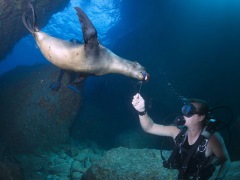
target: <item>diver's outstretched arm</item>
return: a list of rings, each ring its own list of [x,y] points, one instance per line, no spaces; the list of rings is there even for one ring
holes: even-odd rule
[[[147,113],[145,107],[145,102],[141,95],[138,92],[133,98],[132,103],[133,107],[138,111],[140,123],[144,131],[151,134],[162,136],[169,136],[173,138],[174,138],[179,134],[180,130],[175,126],[165,126],[160,124],[156,124]]]

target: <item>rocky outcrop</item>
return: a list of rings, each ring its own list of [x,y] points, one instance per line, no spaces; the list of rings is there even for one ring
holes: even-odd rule
[[[169,179],[176,179],[178,172],[172,169],[171,170],[167,169],[162,166],[162,161],[159,150],[151,149],[130,149],[121,147],[119,148],[113,149],[107,152],[100,160],[93,163],[93,164],[84,175],[84,179],[89,180],[89,179],[94,180],[99,180],[126,179],[131,180],[135,179],[140,180],[150,179],[154,180]],[[238,161],[232,163],[226,179],[231,180],[235,180],[240,179],[240,175],[239,170],[240,162]],[[163,155],[166,159],[170,155],[170,151],[163,151]],[[217,169],[211,179],[215,178],[219,168],[218,165]]]
[[[69,130],[72,123],[78,114],[82,100],[82,95],[69,88],[67,85],[70,77],[66,74],[63,76],[62,85],[58,92],[54,91],[49,88],[50,84],[58,78],[59,70],[51,65],[37,65],[33,66],[19,67],[11,71],[0,77],[1,86],[0,93],[1,104],[0,113],[0,137],[4,143],[14,151],[24,152],[28,152],[40,147],[50,147],[56,144],[64,142],[69,138]],[[81,83],[77,88],[81,91]]]
[[[75,180],[80,180],[85,172],[88,170],[92,163],[100,159],[104,153],[104,151],[98,148],[96,144],[92,145],[95,143],[91,141],[79,142],[69,141],[68,143],[59,145],[51,148],[48,151],[44,150],[38,150],[33,153],[29,154],[19,154],[15,155],[16,162],[19,164],[15,164],[15,167],[20,166],[24,175],[23,179],[27,180],[44,179],[53,179],[70,180],[68,179]],[[0,179],[4,177],[4,179],[10,179],[10,175],[6,173],[1,175],[1,160],[0,163]],[[19,171],[13,169],[11,174],[15,173],[16,175]]]
[[[107,152],[105,156],[101,160],[94,163],[89,170],[85,173],[84,179],[98,180],[103,179],[107,180],[118,179],[130,179],[128,180],[135,179],[141,180],[150,179],[169,179],[169,176],[173,178],[177,176],[177,170],[171,170],[166,169],[162,166],[162,162],[159,150],[147,149],[130,149],[121,147],[119,148],[113,149]],[[164,151],[164,156],[168,157],[170,152]]]
[[[83,179],[88,180],[109,180],[116,179],[120,180],[125,179],[131,180],[135,179],[140,180],[150,179],[154,180],[171,179],[176,179],[178,172],[175,170],[171,170],[167,169],[162,166],[162,161],[159,150],[153,149],[132,149],[120,147],[115,149],[112,149],[106,152],[97,146],[99,145],[92,141],[78,141],[70,140],[68,143],[59,145],[47,150],[39,150],[29,154],[15,154],[13,158],[8,158],[9,160],[13,159],[16,161],[2,163],[0,159],[0,179],[10,179],[10,177],[16,177],[16,179],[24,179],[28,180],[37,179],[44,179],[79,180]],[[239,167],[240,165],[240,161],[233,162],[225,179],[234,180],[238,180],[240,177]],[[166,159],[170,155],[171,151],[163,151],[163,155]],[[210,180],[215,178],[219,168],[218,166],[211,179]]]
[[[23,13],[26,9],[27,5],[29,1],[27,0],[18,0],[14,1],[6,0],[0,0],[0,59],[1,61],[12,48],[16,42],[17,41],[22,37],[28,33],[29,33],[24,26],[21,19]],[[33,0],[31,1],[35,8],[36,12],[38,16],[38,21],[39,27],[40,27],[46,24],[50,16],[65,6],[69,1],[70,0],[41,0],[35,1],[37,0]]]
[[[1,162],[0,160],[0,179],[8,180],[12,179],[17,180],[24,180],[23,175],[19,166],[13,163],[5,162]]]

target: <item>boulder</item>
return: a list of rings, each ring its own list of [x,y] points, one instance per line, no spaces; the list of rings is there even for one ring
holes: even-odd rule
[[[24,177],[23,179],[29,180],[42,179],[53,179],[70,180],[68,179],[75,180],[80,180],[84,174],[93,162],[101,158],[103,154],[95,154],[89,146],[87,147],[80,142],[73,144],[68,142],[68,143],[58,145],[52,148],[47,150],[39,149],[33,153],[15,154],[14,158],[17,163],[21,165],[21,167]],[[78,157],[71,157],[67,154],[67,150],[71,148],[77,149],[78,153]],[[100,148],[99,151],[100,153]]]
[[[141,180],[152,179],[156,180],[157,179],[169,179],[169,177],[173,177],[173,178],[177,176],[177,170],[172,170],[166,169],[162,166],[162,162],[159,150],[149,149],[130,149],[122,147],[117,148],[108,151],[105,156],[98,161],[95,162],[88,170],[84,176],[84,179],[98,180],[103,179],[107,180],[118,179],[136,179]],[[169,156],[169,151],[163,151],[165,157]]]
[[[21,168],[16,164],[8,162],[1,162],[0,160],[0,179],[3,180],[12,180],[10,179],[18,180],[22,180],[24,179],[23,175],[21,171]]]
[[[0,77],[1,86],[0,93],[1,104],[0,113],[1,114],[0,121],[0,131],[2,134],[0,138],[2,137],[4,142],[13,150],[21,152],[29,152],[40,147],[50,147],[59,143],[65,142],[69,137],[69,130],[72,123],[78,114],[82,100],[82,95],[69,88],[67,85],[70,77],[66,73],[64,76],[61,87],[58,91],[54,91],[49,88],[50,84],[57,79],[59,70],[51,65],[37,65],[31,66],[19,67],[7,73]],[[81,89],[81,84],[76,88]]]
[[[18,40],[29,32],[27,30],[24,26],[21,19],[23,13],[26,9],[29,1],[25,0],[10,1],[8,0],[0,0],[0,53],[0,60],[4,58]],[[48,19],[50,18],[52,14],[56,12],[65,6],[70,1],[68,0],[43,0],[39,1],[31,0],[31,2],[34,6],[38,15],[38,23],[40,27],[46,24]]]

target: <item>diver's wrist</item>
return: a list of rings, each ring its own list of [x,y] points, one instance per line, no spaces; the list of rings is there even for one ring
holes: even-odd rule
[[[144,111],[140,112],[138,112],[138,115],[141,116],[145,115],[147,113],[146,108]]]

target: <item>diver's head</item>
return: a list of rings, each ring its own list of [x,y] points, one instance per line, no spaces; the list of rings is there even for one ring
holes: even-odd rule
[[[210,110],[208,105],[206,101],[199,99],[188,99],[184,106],[182,108],[182,112],[184,119],[188,119],[193,117],[194,116],[199,119],[202,123],[203,127],[204,126],[209,118],[209,112]]]
[[[206,101],[199,99],[187,99],[187,101],[185,101],[185,105],[182,108],[182,114],[187,117],[190,117],[194,115],[194,114],[203,115],[207,115],[209,112],[209,107]]]
[[[209,117],[209,107],[206,101],[199,99],[186,99],[184,104],[181,110],[182,116],[178,116],[175,120],[175,124],[179,126],[185,125],[189,125],[194,123],[198,123],[200,122],[202,126],[205,126]]]

